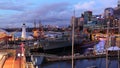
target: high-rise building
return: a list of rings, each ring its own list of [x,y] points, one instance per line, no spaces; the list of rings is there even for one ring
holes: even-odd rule
[[[84,21],[86,25],[88,22],[92,20],[92,11],[85,11],[84,14]]]
[[[72,16],[71,21],[71,25],[72,27],[74,23],[75,26],[75,16]]]
[[[106,8],[104,11],[104,18],[109,18],[109,17],[114,15],[114,9],[110,7],[111,8]]]
[[[77,28],[78,28],[82,29],[84,22],[84,18],[82,17],[74,17],[74,15],[71,19],[71,26],[72,26],[74,22],[74,27]]]
[[[71,26],[72,26],[74,22],[74,26],[77,27],[78,25],[78,17],[76,17],[72,16],[71,22]]]
[[[120,17],[120,0],[118,0],[118,3],[116,8],[114,8],[114,14],[115,18],[119,19]]]
[[[120,8],[118,8],[114,10],[114,14],[115,18],[120,18]]]
[[[118,7],[120,7],[120,0],[118,0]]]

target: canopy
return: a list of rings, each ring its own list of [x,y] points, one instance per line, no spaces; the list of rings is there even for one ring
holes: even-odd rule
[[[117,46],[112,46],[110,47],[106,50],[113,51],[120,50],[120,48]]]

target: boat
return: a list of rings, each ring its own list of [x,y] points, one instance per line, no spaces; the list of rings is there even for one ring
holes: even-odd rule
[[[49,34],[45,36],[47,36],[47,37],[43,39],[39,39],[36,43],[35,41],[36,46],[39,45],[41,46],[39,48],[31,49],[31,52],[41,52],[53,54],[68,54],[68,51],[70,53],[71,52],[72,44],[72,39],[69,37],[65,35],[70,33],[53,32],[49,32]],[[95,44],[97,44],[97,41],[89,41],[82,39],[85,37],[81,38],[75,38],[74,44],[75,52],[79,52],[80,53],[81,52],[82,54],[85,50],[86,49],[92,47],[94,47]]]
[[[40,52],[49,53],[56,54],[60,53],[63,54],[67,52],[71,52],[72,46],[72,38],[73,38],[72,36],[73,34],[71,30],[69,31],[60,32],[48,31],[46,32],[42,29],[44,28],[39,28],[41,29],[35,29],[33,33],[33,35],[36,39],[37,40],[37,44],[35,45],[40,45],[40,46],[39,48],[31,49],[31,52]],[[74,48],[75,52],[81,52],[85,50],[83,49],[86,49],[90,47],[93,47],[96,43],[96,41],[94,41],[94,42],[90,40],[88,33],[89,33],[88,30],[89,29],[84,28],[86,29],[80,30],[82,31],[78,30],[75,32],[74,30],[74,41],[73,45],[74,43]],[[37,31],[39,32],[34,32]]]

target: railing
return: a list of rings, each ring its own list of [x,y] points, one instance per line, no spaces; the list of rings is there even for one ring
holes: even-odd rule
[[[4,63],[7,57],[8,56],[4,55],[3,56],[0,60],[0,68],[3,68]]]

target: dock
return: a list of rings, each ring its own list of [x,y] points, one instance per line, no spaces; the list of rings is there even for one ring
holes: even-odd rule
[[[49,54],[37,53],[39,54],[36,53],[32,55],[37,56],[45,57],[47,63],[48,62],[53,62],[64,61],[68,61],[72,60],[72,56],[71,55],[65,56],[67,55],[63,56],[60,56]],[[90,54],[92,55],[74,55],[74,60],[78,60],[87,59],[93,59],[102,58],[106,58],[106,54],[100,54],[96,55]],[[118,56],[118,54],[113,52],[111,53],[113,54],[109,54],[108,58],[109,57],[117,58]],[[120,58],[120,55],[119,56]]]
[[[60,56],[58,57],[54,58],[56,57],[52,58],[53,57],[50,58],[46,57],[46,59],[48,62],[52,62],[63,61],[68,61],[72,59],[72,56]],[[80,59],[78,60],[83,59],[90,59],[103,58],[105,57],[104,53],[103,55],[90,55],[86,56],[84,55],[74,56],[74,60],[77,60]]]

